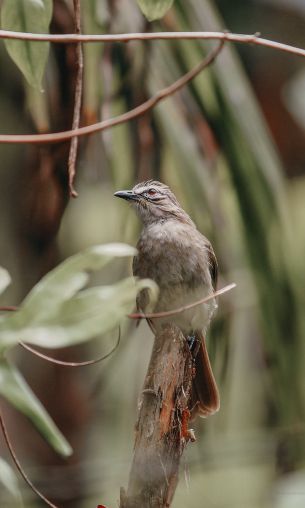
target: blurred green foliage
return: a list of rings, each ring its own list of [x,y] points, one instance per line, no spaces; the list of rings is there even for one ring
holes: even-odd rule
[[[11,404],[28,417],[55,451],[65,457],[72,455],[72,449],[47,412],[34,394],[21,374],[5,357],[7,350],[16,346],[22,341],[39,346],[52,348],[61,348],[87,341],[116,327],[120,326],[121,322],[132,309],[138,292],[144,288],[149,289],[153,302],[157,296],[157,288],[154,282],[144,279],[138,280],[133,277],[129,277],[114,285],[100,286],[82,289],[89,280],[89,273],[104,268],[114,257],[133,256],[137,252],[133,247],[120,243],[92,246],[67,259],[38,282],[15,312],[9,312],[0,317],[0,394]],[[6,269],[0,268],[0,295],[11,281]],[[9,470],[3,466],[2,470],[5,474]]]
[[[69,202],[62,219],[57,241],[60,256],[64,258],[97,243],[122,241],[135,245],[141,225],[126,205],[113,199],[113,190],[132,187],[135,182],[150,178],[160,179],[171,186],[200,229],[213,243],[220,265],[220,286],[235,281],[239,288],[219,300],[219,312],[209,336],[209,345],[221,391],[221,412],[209,420],[194,422],[198,440],[187,451],[173,508],[216,506],[244,508],[300,508],[305,502],[304,477],[305,456],[304,427],[305,406],[304,341],[304,257],[305,253],[304,176],[295,181],[287,179],[276,149],[235,49],[228,44],[213,66],[196,78],[188,87],[155,108],[150,114],[83,141],[79,157],[77,187],[80,198]],[[133,444],[133,426],[136,418],[137,404],[152,344],[152,337],[144,323],[137,330],[127,323],[123,330],[123,341],[115,355],[100,368],[87,369],[80,377],[90,402],[90,417],[78,432],[80,451],[75,463],[66,465],[32,465],[30,475],[64,506],[64,499],[72,499],[75,486],[70,476],[81,478],[81,495],[72,502],[83,508],[89,508],[101,503],[112,508],[117,505],[120,485],[126,485]],[[156,42],[85,46],[85,83],[83,114],[86,119],[115,116],[137,105],[157,90],[170,83],[199,61],[212,45],[198,41]],[[134,1],[111,2],[90,0],[83,7],[83,31],[109,33],[151,30],[219,30],[225,27],[211,0],[176,1],[165,17],[151,25],[141,15]],[[21,257],[14,231],[20,220],[20,208],[15,215],[8,213],[15,197],[5,191],[0,206],[5,223],[0,244],[1,264],[10,270],[14,284],[6,293],[6,303],[17,303],[27,282],[23,248]],[[15,188],[21,180],[21,151],[0,146],[2,188]],[[11,129],[26,129],[35,115],[31,108],[22,117],[3,82],[0,94]],[[93,279],[96,284],[112,284],[130,273],[130,265],[121,260]],[[53,49],[44,84],[46,101],[51,104],[54,97],[54,77],[58,71]],[[19,78],[6,59],[1,55],[14,84]],[[38,277],[34,264],[25,257],[27,270]],[[248,3],[263,11],[263,2]],[[43,480],[52,471],[52,486]],[[285,56],[282,65],[288,64],[295,57]],[[98,346],[91,345],[90,355],[97,354]],[[260,59],[264,49],[252,49]],[[110,334],[105,334],[103,342],[113,340]],[[244,32],[250,31],[244,17]]]

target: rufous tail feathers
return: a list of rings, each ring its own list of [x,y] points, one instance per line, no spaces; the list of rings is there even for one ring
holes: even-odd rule
[[[193,405],[192,416],[198,415],[202,417],[206,417],[211,415],[218,411],[220,406],[220,400],[218,388],[215,380],[209,358],[204,335],[200,332],[196,332],[196,339],[199,343],[199,349],[195,358],[195,375],[193,380],[192,395],[192,401]]]

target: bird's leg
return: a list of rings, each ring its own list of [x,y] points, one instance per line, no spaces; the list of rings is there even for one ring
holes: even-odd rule
[[[180,437],[183,442],[195,442],[196,440],[195,434],[193,429],[189,427],[189,422],[191,418],[191,413],[190,408],[186,407],[181,411],[180,432]],[[190,334],[185,336],[189,348],[190,354],[190,358],[192,374],[193,379],[195,375],[195,355],[198,350],[197,344],[198,340],[195,333]],[[190,394],[186,397],[189,398]]]
[[[198,353],[200,346],[200,341],[198,338],[197,334],[193,331],[192,333],[186,336],[187,343],[190,351],[192,364],[193,364],[193,376],[194,378],[196,373],[195,364],[195,359]]]

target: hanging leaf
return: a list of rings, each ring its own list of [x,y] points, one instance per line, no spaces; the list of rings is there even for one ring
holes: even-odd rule
[[[1,349],[17,344],[20,340],[48,348],[57,348],[71,346],[91,339],[97,335],[102,334],[119,325],[120,321],[133,309],[138,291],[144,288],[155,289],[155,284],[149,280],[137,280],[132,277],[126,279],[115,285],[87,289],[82,291],[73,297],[66,300],[56,307],[48,313],[35,314],[35,307],[25,306],[21,311],[7,317],[5,321],[0,324],[1,340]],[[48,301],[45,294],[42,299],[46,308],[48,308]]]
[[[139,6],[146,18],[151,21],[162,18],[172,5],[174,0],[137,0]]]
[[[1,25],[2,29],[20,32],[37,33],[49,33],[49,26],[52,15],[52,8],[53,4],[52,0],[3,0],[1,12]],[[5,44],[9,54],[13,60],[22,72],[30,85],[40,89],[44,71],[48,56],[49,46],[49,42],[34,42],[19,40],[5,40]]]
[[[3,359],[0,363],[0,394],[10,403],[30,419],[37,429],[43,436],[56,452],[64,456],[68,456],[72,454],[72,449],[53,421],[28,385],[19,371]]]
[[[5,268],[0,267],[0,294],[2,294],[10,283],[11,281],[10,275],[9,274]]]
[[[136,249],[128,245],[120,243],[109,244],[93,246],[69,258],[63,262],[57,267],[46,275],[30,292],[24,300],[23,306],[29,308],[35,307],[36,313],[41,315],[44,313],[49,315],[53,308],[58,306],[64,301],[68,299],[84,286],[88,280],[89,276],[88,272],[100,270],[115,257],[126,257],[135,255]],[[48,302],[47,309],[44,300]]]
[[[0,354],[9,346],[14,346],[21,340],[45,347],[51,348],[66,347],[89,339],[118,325],[123,317],[132,310],[138,292],[145,287],[151,291],[151,300],[156,300],[157,288],[154,282],[145,279],[141,280],[131,277],[110,286],[100,286],[82,290],[89,277],[88,271],[99,270],[115,257],[132,256],[137,250],[125,244],[116,243],[91,247],[84,251],[69,258],[48,274],[35,286],[25,299],[19,310],[12,314],[8,313],[0,318]],[[41,404],[29,387],[19,371],[2,358],[0,362],[0,394],[19,410],[28,417],[49,443],[59,453],[65,456],[70,455],[72,451],[69,445]],[[8,280],[7,272],[3,271],[3,288]]]
[[[88,271],[102,269],[113,257],[132,256],[137,252],[134,248],[124,244],[109,244],[91,247],[83,252],[69,258],[48,274],[35,286],[25,299],[19,310],[13,314],[7,314],[0,318],[0,352],[15,345],[21,340],[44,347],[53,348],[64,347],[88,340],[99,334],[104,333],[117,326],[125,315],[133,309],[137,292],[146,287],[156,294],[156,286],[151,280],[137,280],[133,276],[111,286],[101,286],[80,291],[85,285],[89,279]]]

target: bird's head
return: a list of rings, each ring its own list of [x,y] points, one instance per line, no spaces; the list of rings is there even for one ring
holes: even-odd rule
[[[174,194],[169,187],[162,183],[157,181],[149,180],[135,185],[132,190],[119,191],[114,194],[115,196],[128,200],[135,208],[143,223],[147,225],[151,223],[175,218],[181,221],[191,223],[193,224],[190,218],[182,208]]]

